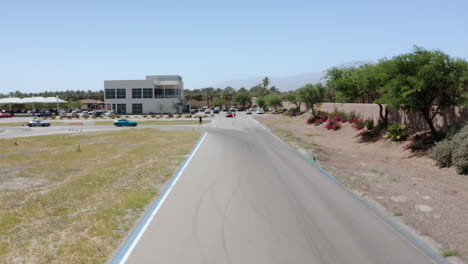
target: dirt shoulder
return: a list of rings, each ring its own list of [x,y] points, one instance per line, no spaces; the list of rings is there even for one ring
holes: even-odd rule
[[[315,155],[319,164],[342,181],[352,190],[376,205],[399,222],[413,230],[414,233],[441,253],[450,250],[458,250],[458,257],[448,258],[455,263],[465,263],[468,259],[468,177],[457,174],[453,168],[440,169],[434,165],[434,161],[425,156],[416,154],[402,148],[404,144],[383,140],[371,143],[360,143],[354,130],[349,123],[343,124],[341,129],[336,131],[328,130],[322,126],[306,125],[307,116],[289,117],[278,115],[265,115],[256,119],[266,125],[275,133],[310,156]]]

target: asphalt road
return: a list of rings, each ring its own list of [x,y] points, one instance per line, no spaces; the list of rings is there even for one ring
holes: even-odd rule
[[[165,263],[217,263],[251,263],[255,264],[290,263],[347,263],[370,264],[391,263],[400,264],[439,263],[425,252],[426,248],[414,244],[356,197],[307,161],[288,145],[276,139],[253,120],[239,113],[237,118],[229,120],[220,115],[214,123],[207,128],[208,134],[172,189],[125,262],[130,264]]]

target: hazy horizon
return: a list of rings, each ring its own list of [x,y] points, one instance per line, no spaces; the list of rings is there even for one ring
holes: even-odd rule
[[[468,34],[462,34],[468,25],[468,17],[464,14],[468,7],[468,1],[456,0],[442,2],[434,0],[397,1],[378,3],[369,0],[324,2],[295,0],[281,3],[263,0],[254,2],[243,0],[232,2],[206,1],[151,1],[139,0],[131,2],[83,0],[78,2],[58,1],[6,1],[2,2],[0,21],[2,36],[0,44],[0,93],[75,90],[102,90],[104,80],[144,79],[146,75],[160,75],[171,74],[183,76],[185,89],[207,87],[233,80],[241,80],[269,76],[274,86],[275,79],[310,73],[319,73],[333,66],[352,61],[368,60],[372,61],[409,52],[415,44],[429,50],[438,49],[452,56],[468,58]]]

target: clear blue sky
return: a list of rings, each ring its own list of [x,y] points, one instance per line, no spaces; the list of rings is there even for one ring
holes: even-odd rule
[[[468,0],[405,0],[379,1],[373,0],[273,1],[236,0],[226,1],[162,1],[80,0],[74,1],[56,0],[1,0],[0,8],[0,94],[17,90],[28,92],[75,89],[98,90],[103,88],[103,79],[141,79],[150,74],[178,74],[184,78],[185,87],[189,89],[204,87],[216,82],[254,76],[286,76],[308,72],[319,72],[331,66],[357,60],[374,60],[410,51],[414,44],[429,49],[439,49],[453,56],[468,58]]]

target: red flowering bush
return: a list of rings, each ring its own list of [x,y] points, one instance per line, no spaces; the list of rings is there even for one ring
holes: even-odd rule
[[[366,127],[366,123],[363,119],[362,117],[358,117],[360,118],[355,118],[351,121],[349,122],[352,123],[352,127],[356,130],[361,130]]]
[[[347,117],[345,113],[339,112],[333,112],[328,115],[328,119],[331,119],[337,122],[345,122],[347,121]]]
[[[326,128],[330,130],[330,129],[337,130],[341,128],[341,126],[340,122],[335,120],[336,119],[330,119],[325,126],[325,128]]]
[[[432,147],[434,144],[434,139],[431,133],[429,132],[425,132],[423,133],[415,134],[409,139],[409,143],[402,148],[407,149],[408,149],[412,151],[412,152],[419,151],[425,151]]]

